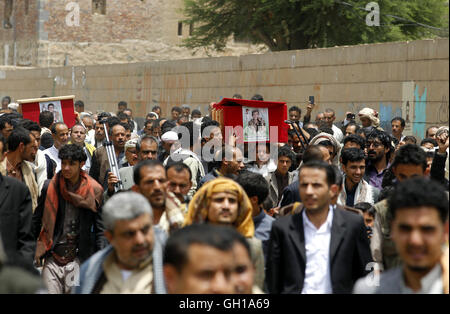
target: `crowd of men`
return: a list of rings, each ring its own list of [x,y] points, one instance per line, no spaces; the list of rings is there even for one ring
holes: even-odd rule
[[[265,143],[236,145],[236,137],[225,137],[219,122],[212,119],[212,103],[206,116],[186,105],[171,107],[170,116],[164,119],[161,106],[154,106],[140,128],[126,102],[119,102],[117,113],[102,112],[95,114],[86,111],[82,101],[75,102],[76,124],[69,128],[64,122],[57,122],[50,111],[40,112],[39,123],[23,118],[9,98],[3,98],[0,120],[0,293],[84,293],[88,294],[123,293],[241,293],[299,293],[303,294],[342,293],[448,293],[448,208],[449,126],[430,126],[424,139],[404,135],[405,121],[401,116],[392,118],[390,134],[380,127],[380,118],[375,110],[367,107],[356,113],[348,112],[343,121],[337,122],[333,108],[313,114],[314,104],[308,103],[302,120],[302,110],[295,105],[289,109],[290,126],[287,143]],[[256,94],[252,99],[262,101],[262,96]],[[119,172],[113,171],[114,158]]]

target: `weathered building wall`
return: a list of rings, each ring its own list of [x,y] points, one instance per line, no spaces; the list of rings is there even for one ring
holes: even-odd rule
[[[0,24],[0,66],[6,65],[44,67],[72,65],[125,63],[194,58],[192,50],[180,47],[183,39],[189,37],[189,25],[183,25],[179,35],[178,24],[183,18],[180,9],[184,0],[135,0],[105,1],[104,10],[95,6],[96,0],[15,0],[11,18],[12,28],[6,29]],[[230,42],[224,52],[211,54],[215,56],[229,56],[256,53],[264,47]],[[4,3],[0,0],[0,18],[3,24]],[[200,51],[194,57],[208,57],[204,51]]]
[[[66,95],[75,94],[77,99],[84,100],[89,110],[100,110],[115,111],[118,101],[125,100],[135,111],[136,116],[144,116],[155,103],[161,105],[166,116],[170,107],[174,105],[190,104],[192,109],[200,108],[205,115],[209,103],[240,92],[247,99],[256,93],[262,94],[266,100],[286,101],[288,106],[299,105],[304,110],[309,95],[314,95],[317,103],[314,113],[329,107],[335,109],[338,120],[343,119],[346,111],[356,112],[367,105],[379,111],[383,127],[390,130],[390,120],[395,116],[408,117],[411,127],[410,133],[423,138],[426,126],[433,124],[448,124],[449,74],[449,39],[415,41],[281,52],[241,56],[127,64],[49,68],[0,72],[0,96],[11,95],[14,99],[38,97],[43,94],[52,95]],[[406,106],[410,111],[407,115]]]

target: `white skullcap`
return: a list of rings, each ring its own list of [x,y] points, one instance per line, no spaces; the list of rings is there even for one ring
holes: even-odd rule
[[[19,104],[17,103],[10,103],[9,105],[8,103],[8,108],[12,110],[17,110],[19,106]]]
[[[178,134],[176,132],[172,131],[168,131],[161,136],[161,140],[165,142],[172,141],[177,141],[178,139]]]

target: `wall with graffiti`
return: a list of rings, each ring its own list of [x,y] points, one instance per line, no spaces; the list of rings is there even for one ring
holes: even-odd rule
[[[209,103],[238,93],[248,100],[256,93],[263,95],[265,100],[284,101],[290,106],[296,105],[305,111],[309,96],[314,96],[316,103],[313,115],[328,108],[335,109],[337,121],[343,119],[348,111],[355,113],[365,107],[371,107],[379,112],[382,127],[390,132],[390,120],[399,115],[407,120],[406,134],[423,137],[427,126],[448,124],[449,74],[449,40],[445,39],[425,40],[279,52],[242,56],[125,64],[29,69],[31,70],[0,70],[0,96],[9,95],[15,99],[34,98],[44,94],[51,96],[74,95],[85,102],[87,110],[95,111],[102,110],[115,112],[119,101],[126,100],[136,116],[144,116],[155,105],[161,105],[164,115],[170,115],[169,109],[175,105],[189,104],[192,109],[199,109],[206,115]]]

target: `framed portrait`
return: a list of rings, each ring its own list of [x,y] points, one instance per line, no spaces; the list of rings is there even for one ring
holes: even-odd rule
[[[244,142],[263,141],[269,141],[269,112],[268,108],[261,108],[247,107],[243,106],[242,109],[244,135]]]
[[[41,102],[39,104],[40,108],[40,112],[47,111],[52,112],[52,113],[54,117],[54,123],[59,122],[64,122],[61,105],[61,101],[57,100],[59,101],[55,101]]]

